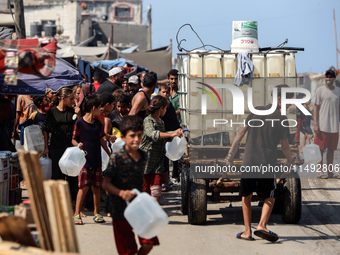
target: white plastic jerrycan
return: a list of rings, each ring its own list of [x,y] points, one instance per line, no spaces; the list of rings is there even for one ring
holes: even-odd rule
[[[114,152],[122,148],[125,144],[125,143],[121,138],[117,138],[114,143],[113,142],[111,146],[112,152]]]
[[[102,171],[105,171],[108,165],[110,157],[105,150],[101,147],[101,151],[102,163]]]
[[[165,146],[166,151],[166,155],[170,160],[175,161],[180,159],[183,155],[185,151],[187,146],[187,142],[185,137],[180,138],[176,136],[176,137],[173,138],[171,142],[167,142]]]
[[[320,159],[322,159],[320,150],[319,146],[312,143],[307,145],[306,145],[303,150],[304,160],[305,163],[308,164],[316,164],[322,160]]]
[[[124,216],[134,230],[136,231],[137,235],[143,238],[150,239],[158,235],[162,230],[168,223],[168,216],[160,206],[156,200],[148,194],[144,192],[141,193],[136,189],[131,190],[137,194],[131,203],[127,202],[127,207],[124,212]]]
[[[61,170],[65,175],[72,176],[76,176],[78,175],[85,164],[86,163],[85,152],[77,147],[68,147],[65,151],[63,155],[60,159],[59,162],[59,166]]]

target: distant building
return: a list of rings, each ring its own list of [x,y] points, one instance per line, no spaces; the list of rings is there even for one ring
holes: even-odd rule
[[[111,32],[113,29],[113,45],[119,47],[124,48],[139,45],[139,50],[146,50],[147,46],[147,36],[148,26],[142,23],[142,0],[127,0],[123,1],[107,0],[85,1],[58,0],[25,0],[24,2],[26,33],[28,37],[41,36],[42,30],[46,37],[53,36],[58,33],[61,34],[65,41],[74,45],[84,41],[94,35],[96,35],[95,39],[101,44],[106,44],[111,36]]]

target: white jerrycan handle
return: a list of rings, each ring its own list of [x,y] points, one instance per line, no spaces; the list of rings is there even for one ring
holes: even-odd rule
[[[137,194],[137,197],[140,193],[139,190],[135,188],[131,191]],[[126,200],[127,201],[125,201],[128,206],[130,204],[130,202]]]

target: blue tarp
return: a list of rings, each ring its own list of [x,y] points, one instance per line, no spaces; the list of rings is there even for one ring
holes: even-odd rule
[[[144,67],[138,65],[132,62],[132,61],[125,58],[118,58],[120,59],[112,60],[104,60],[95,62],[91,64],[92,66],[96,67],[100,64],[101,64],[101,68],[106,70],[110,70],[114,67],[116,66],[120,66],[122,67],[127,64],[138,67],[139,68],[145,71],[149,70],[148,69]]]
[[[0,94],[12,94],[35,95],[44,95],[49,87],[52,91],[56,91],[63,87],[74,85],[78,84],[83,81],[80,73],[77,69],[67,62],[60,58],[56,58],[55,69],[51,75],[46,78],[42,78],[31,74],[18,73],[18,85],[14,86],[10,85],[4,85],[4,74],[0,74]]]

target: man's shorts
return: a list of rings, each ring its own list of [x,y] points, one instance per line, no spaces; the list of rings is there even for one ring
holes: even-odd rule
[[[81,188],[91,185],[94,187],[101,188],[103,180],[102,171],[101,167],[87,168],[83,167],[80,172],[78,176],[78,187]]]
[[[320,147],[320,150],[324,150],[328,149],[332,150],[336,150],[337,148],[339,137],[339,133],[329,133],[323,132],[321,131],[320,133],[315,135],[314,142],[314,143]]]
[[[112,223],[114,232],[114,236],[117,250],[119,255],[120,254],[137,254],[138,249],[137,246],[135,239],[135,235],[129,223],[125,220],[118,220],[112,219]],[[155,237],[151,239],[146,239],[139,237],[138,236],[140,245],[144,244],[159,245],[159,241],[157,237]]]
[[[274,192],[275,186],[274,182],[275,180],[274,178],[262,179],[253,179],[241,178],[240,188],[239,193],[240,196],[245,197],[253,193],[254,192],[256,192],[259,197],[263,199],[272,198],[274,198]]]

